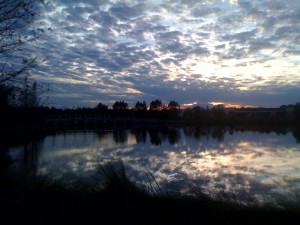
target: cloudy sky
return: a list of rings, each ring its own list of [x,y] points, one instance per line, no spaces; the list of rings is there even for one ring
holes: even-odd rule
[[[134,0],[54,0],[44,8],[39,23],[51,29],[35,43],[35,50],[48,59],[33,72],[34,78],[41,82],[49,83],[51,90],[49,104],[60,107],[93,106],[100,102],[110,106],[117,100],[125,100],[132,106],[138,101],[145,101],[149,104],[151,100],[160,99],[165,103],[175,100],[182,104],[197,102],[200,105],[219,102],[227,104],[247,106],[266,106],[271,107],[300,102],[300,0],[278,1],[274,0]]]

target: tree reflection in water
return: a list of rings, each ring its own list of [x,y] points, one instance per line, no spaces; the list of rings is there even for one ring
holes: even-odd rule
[[[164,127],[160,128],[142,128],[127,130],[120,130],[76,132],[68,132],[45,137],[44,141],[37,143],[30,143],[21,147],[12,148],[9,152],[12,159],[23,171],[37,173],[43,172],[51,174],[74,174],[81,177],[91,176],[99,164],[104,163],[122,158],[129,176],[133,177],[141,182],[145,182],[145,172],[148,168],[163,188],[192,193],[198,190],[208,193],[216,198],[232,198],[242,202],[258,202],[262,201],[277,202],[284,199],[291,201],[300,190],[300,160],[299,129],[292,132],[285,130],[275,132],[268,130],[260,130],[252,131],[223,128],[214,128],[206,129],[187,127],[182,128],[172,127]]]
[[[294,138],[297,140],[297,143],[300,143],[300,128],[298,128],[294,130],[293,133]]]

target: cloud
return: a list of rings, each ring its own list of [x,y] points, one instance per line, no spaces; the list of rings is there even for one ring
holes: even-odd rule
[[[247,9],[252,8],[252,6],[251,2],[247,1],[237,1],[237,6],[241,8],[246,8]]]
[[[221,13],[222,11],[221,9],[216,7],[212,7],[204,5],[205,6],[202,6],[192,10],[191,13],[194,17],[200,17],[215,16]]]
[[[99,1],[95,0],[79,1],[54,1],[45,6],[45,12],[41,19],[42,23],[51,26],[52,30],[39,40],[33,47],[49,59],[34,71],[34,76],[43,81],[48,81],[60,87],[53,91],[74,93],[78,101],[74,101],[75,96],[69,101],[67,95],[62,95],[62,99],[54,98],[58,106],[67,101],[70,105],[75,105],[79,102],[95,102],[101,89],[101,98],[108,102],[112,102],[120,97],[129,99],[133,102],[139,97],[149,101],[153,98],[177,100],[181,103],[198,101],[203,102],[223,101],[240,103],[244,100],[247,105],[263,104],[257,98],[267,100],[271,93],[279,93],[273,85],[280,85],[283,95],[279,104],[294,98],[293,87],[298,87],[300,78],[296,75],[300,65],[296,58],[300,51],[299,2],[295,0],[286,2],[266,0],[260,1],[217,1],[173,0],[151,1]],[[273,83],[281,77],[287,78],[281,79],[281,83]],[[261,91],[265,85],[268,93]],[[286,77],[293,77],[292,81]],[[273,97],[269,102],[275,101]]]
[[[111,7],[109,11],[111,15],[117,18],[118,20],[123,21],[128,21],[134,18],[141,16],[144,9],[142,4],[138,4],[134,6],[131,7],[125,4],[119,4],[121,5],[116,5]]]
[[[140,91],[132,88],[127,88],[126,91],[131,94],[144,94]]]

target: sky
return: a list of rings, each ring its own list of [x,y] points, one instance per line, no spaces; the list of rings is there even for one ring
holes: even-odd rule
[[[300,0],[278,1],[274,0],[130,0],[53,0],[45,6],[38,21],[40,25],[50,29],[33,44],[34,51],[47,59],[32,72],[32,77],[39,82],[49,84],[50,88],[48,104],[58,107],[94,107],[100,102],[110,106],[116,101],[127,101],[131,107],[138,101],[145,101],[149,105],[152,100],[159,99],[166,104],[175,99],[181,105],[194,103],[202,106],[220,103],[233,106],[277,107],[284,104],[294,104],[300,100]]]

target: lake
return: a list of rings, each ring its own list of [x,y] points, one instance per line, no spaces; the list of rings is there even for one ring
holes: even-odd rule
[[[93,177],[100,165],[110,162],[117,162],[121,160],[124,164],[129,177],[137,182],[144,183],[149,182],[149,171],[153,176],[160,187],[165,190],[179,191],[183,193],[193,193],[193,190],[200,190],[217,198],[223,196],[231,197],[242,203],[256,204],[267,203],[279,205],[284,202],[295,203],[300,203],[300,151],[300,145],[299,132],[294,132],[287,130],[280,131],[238,130],[223,128],[197,129],[189,127],[179,128],[170,126],[158,128],[145,128],[81,131],[64,131],[46,136],[40,141],[29,143],[25,145],[12,147],[7,151],[14,163],[14,167],[21,170],[41,174],[48,174],[54,177],[79,178]]]

